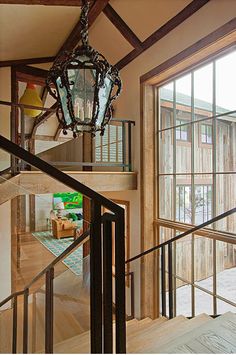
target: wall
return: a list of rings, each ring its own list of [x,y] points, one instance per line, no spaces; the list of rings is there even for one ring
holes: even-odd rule
[[[7,297],[7,296],[11,294],[11,203],[10,201],[0,205],[0,286],[1,284],[0,291],[0,301]],[[1,310],[5,308],[3,307]]]
[[[11,93],[11,85],[10,80],[11,76],[10,73],[10,68],[0,68],[0,100],[5,101],[10,101]],[[8,138],[9,138],[10,132],[10,108],[6,106],[0,105],[0,134]],[[3,169],[8,167],[10,163],[9,155],[2,150],[0,148],[0,170],[4,170]]]

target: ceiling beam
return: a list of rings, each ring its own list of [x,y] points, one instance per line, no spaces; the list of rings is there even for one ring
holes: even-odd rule
[[[11,60],[0,61],[0,67],[4,67],[16,65],[22,65],[33,64],[48,63],[53,62],[55,58],[55,56],[50,56],[52,57],[44,57],[34,58]]]
[[[142,48],[142,42],[128,26],[124,21],[112,7],[109,3],[108,3],[106,7],[102,10],[107,17],[118,30],[123,36],[134,48],[139,49],[137,48]]]
[[[116,65],[118,68],[120,70],[130,63],[132,61],[142,53],[153,45],[175,28],[180,25],[180,24],[191,16],[207,3],[211,0],[194,0],[189,4],[181,11],[153,33],[144,41],[142,43],[142,49],[134,49],[118,62]]]
[[[62,130],[62,127],[60,123],[57,128],[56,132],[54,136],[54,141],[58,141],[60,134]]]
[[[15,66],[17,80],[23,82],[30,82],[37,85],[44,86],[45,86],[45,79],[46,79],[48,75],[48,71],[43,69],[33,67],[29,66]]]
[[[80,20],[75,26],[70,34],[60,49],[57,54],[57,56],[61,54],[64,50],[71,50],[75,48],[78,44],[81,38],[80,33],[81,29],[80,22]],[[89,27],[93,24],[96,19],[103,10],[107,4],[108,4],[109,0],[98,0],[94,2],[94,3],[90,8],[88,16],[88,21]]]
[[[36,5],[55,6],[81,6],[82,4],[82,0],[0,0],[0,4],[7,4],[12,5],[16,4],[21,5]]]

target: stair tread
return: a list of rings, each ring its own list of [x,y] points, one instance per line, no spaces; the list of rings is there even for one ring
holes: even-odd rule
[[[165,346],[168,346],[172,344],[174,345],[176,341],[176,339],[185,334],[200,327],[208,322],[213,322],[212,318],[206,314],[201,314],[189,320],[189,322],[185,322],[179,325],[178,328],[173,330],[174,331],[163,336],[160,340],[156,340],[154,339],[151,344],[144,348],[139,352],[150,353],[160,353],[164,352],[165,348]]]
[[[190,331],[184,334],[184,336],[179,338],[172,344],[168,344],[164,347],[157,351],[163,353],[227,353],[236,353],[236,315],[228,313],[222,316],[221,316],[214,320],[196,328],[194,332]]]

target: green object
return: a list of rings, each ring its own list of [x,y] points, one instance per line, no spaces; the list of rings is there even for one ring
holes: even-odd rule
[[[57,203],[62,202],[64,205],[64,209],[75,209],[82,208],[83,195],[78,192],[64,192],[62,193],[54,193],[53,196],[53,209],[55,209]]]
[[[74,213],[70,213],[69,216],[69,218],[73,220],[73,221],[77,221],[78,219],[77,215]]]

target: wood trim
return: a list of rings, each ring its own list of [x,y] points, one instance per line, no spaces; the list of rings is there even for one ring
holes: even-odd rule
[[[29,58],[24,59],[10,60],[0,61],[0,68],[3,67],[11,66],[16,65],[22,65],[33,64],[48,63],[53,62],[55,58],[55,56],[50,56],[52,57],[47,57]]]
[[[82,0],[39,0],[0,0],[0,4],[15,5],[13,4],[22,5],[35,5],[54,6],[81,6],[82,4]]]
[[[230,233],[226,233],[207,228],[204,228],[196,232],[195,236],[198,236],[211,238],[222,241],[228,243],[236,244],[236,240],[235,235],[231,235]],[[154,220],[154,224],[156,227],[160,226],[184,232],[189,230],[195,227],[194,225],[178,222],[161,219],[161,218],[159,219]]]
[[[141,171],[140,177],[141,197],[141,250],[144,251],[156,245],[156,235],[154,232],[153,224],[155,208],[155,180],[155,134],[154,134],[156,125],[155,122],[155,88],[147,85],[141,85],[141,110],[140,144],[142,148],[140,153]],[[141,264],[141,317],[147,317],[156,318],[159,312],[158,305],[158,291],[157,287],[158,283],[158,279],[157,264],[158,260],[155,253],[153,253],[142,259]]]
[[[23,82],[30,82],[40,86],[45,86],[45,79],[46,79],[48,75],[48,71],[43,69],[38,68],[29,66],[15,66],[17,80]]]
[[[142,42],[128,26],[115,10],[114,10],[110,4],[107,4],[105,8],[103,10],[104,13],[111,22],[118,30],[129,43],[135,48],[142,48]]]
[[[61,124],[59,124],[56,132],[54,136],[54,141],[58,141],[60,134],[62,130]]]
[[[136,49],[132,51],[119,61],[116,65],[118,68],[120,70],[130,63],[132,61],[142,53],[153,45],[175,28],[205,5],[210,0],[194,0],[189,4],[181,11],[162,26],[158,29],[151,35],[142,43],[142,49]]]
[[[57,56],[61,54],[64,50],[73,50],[78,44],[81,38],[80,33],[81,29],[80,22],[79,20],[78,22],[75,26],[70,34],[60,49],[57,54]],[[109,0],[98,0],[100,1],[95,1],[91,8],[90,9],[88,16],[89,27],[93,24],[96,19],[103,10],[107,4],[108,4]]]
[[[236,38],[236,17],[219,28],[192,45],[166,61],[159,65],[140,77],[140,83],[147,83],[151,85],[156,85],[163,82],[169,78],[174,75],[176,76],[185,71],[198,64],[203,61],[203,59],[207,60],[213,53],[217,54],[228,46],[232,46],[232,44],[235,44]],[[196,56],[194,60],[194,55]]]

